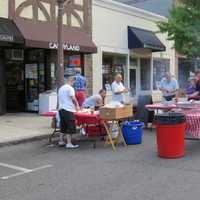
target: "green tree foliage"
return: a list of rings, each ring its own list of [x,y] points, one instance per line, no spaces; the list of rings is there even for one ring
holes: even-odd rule
[[[169,17],[168,22],[159,22],[158,25],[159,28],[161,33],[168,33],[168,40],[172,40],[176,41],[174,46],[177,52],[187,56],[189,58],[195,58],[200,57],[200,0],[180,0],[179,2],[178,0],[178,5],[174,5],[170,12],[170,16]]]

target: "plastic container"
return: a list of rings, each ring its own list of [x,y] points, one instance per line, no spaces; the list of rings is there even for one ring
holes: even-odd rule
[[[144,123],[142,122],[137,121],[134,121],[130,122],[124,122],[122,128],[123,135],[127,145],[133,145],[140,144],[142,143],[142,139]]]
[[[156,128],[157,142],[157,146],[158,156],[165,158],[179,158],[184,156],[185,154],[185,144],[184,140],[186,124],[185,122],[185,118],[184,114],[180,113],[167,113],[165,114],[158,115],[155,117],[156,121]]]

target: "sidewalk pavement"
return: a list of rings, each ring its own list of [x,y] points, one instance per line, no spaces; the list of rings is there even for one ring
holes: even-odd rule
[[[29,141],[42,138],[47,138],[50,133],[52,132],[51,125],[51,118],[44,117],[37,115],[39,114],[21,113],[18,113],[14,114],[8,114],[1,116],[0,117],[0,146],[19,143],[25,141]]]

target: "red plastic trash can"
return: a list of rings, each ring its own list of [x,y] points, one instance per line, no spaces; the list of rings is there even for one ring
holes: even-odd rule
[[[182,124],[168,125],[156,124],[157,140],[157,146],[158,154],[160,157],[167,158],[179,158],[184,156],[185,154],[185,141],[184,143],[185,130],[186,124],[184,123],[180,123]]]
[[[157,142],[157,146],[158,156],[165,158],[179,158],[184,156],[185,154],[185,140],[184,142],[186,124],[185,121],[185,116],[181,113],[166,113],[168,114],[163,114],[156,117],[157,119],[156,128]]]

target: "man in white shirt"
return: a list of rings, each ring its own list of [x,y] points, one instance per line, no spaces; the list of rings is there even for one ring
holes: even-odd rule
[[[162,91],[164,99],[167,101],[171,101],[172,99],[176,97],[178,89],[179,89],[178,83],[176,79],[172,77],[172,76],[168,71],[168,74],[167,72],[165,76],[161,81],[160,86],[160,90]]]
[[[59,110],[60,120],[61,132],[59,144],[60,146],[64,145],[66,148],[70,148],[70,149],[80,147],[77,145],[73,145],[72,142],[72,134],[75,134],[76,132],[76,128],[74,112],[75,112],[80,109],[77,101],[75,97],[75,91],[73,87],[72,86],[74,83],[74,77],[68,77],[67,82],[66,84],[65,84],[59,89],[58,94]],[[67,144],[65,145],[64,140],[64,134],[66,134],[67,140]]]
[[[123,103],[123,94],[128,92],[128,89],[125,88],[122,82],[122,76],[121,74],[117,74],[115,77],[115,81],[113,82],[111,86],[112,92],[112,97],[113,101],[117,101]]]

